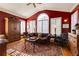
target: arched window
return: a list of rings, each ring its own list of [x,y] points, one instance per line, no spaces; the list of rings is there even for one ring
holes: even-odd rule
[[[39,15],[37,19],[37,32],[40,33],[49,33],[49,16],[45,13],[43,13]]]

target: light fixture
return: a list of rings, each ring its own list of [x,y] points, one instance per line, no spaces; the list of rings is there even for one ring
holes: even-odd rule
[[[65,19],[64,22],[67,22],[67,19]]]

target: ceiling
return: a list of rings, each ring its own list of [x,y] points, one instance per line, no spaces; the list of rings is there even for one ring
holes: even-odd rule
[[[61,11],[70,12],[79,4],[75,3],[46,3],[36,4],[37,7],[35,9],[34,6],[31,4],[27,6],[26,4],[28,3],[0,3],[0,11],[2,11],[15,15],[20,17],[27,18],[31,16],[35,13],[42,10],[52,10]]]

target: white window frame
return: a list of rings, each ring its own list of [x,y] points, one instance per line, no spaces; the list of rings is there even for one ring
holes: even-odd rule
[[[45,13],[43,13],[39,15],[37,19],[37,27],[37,32],[40,33],[49,33],[49,16]],[[47,25],[44,29],[45,24],[44,26],[45,23],[43,22],[46,22],[47,20]],[[42,23],[40,24],[38,24],[38,23]],[[46,28],[46,29],[45,30],[45,28]]]

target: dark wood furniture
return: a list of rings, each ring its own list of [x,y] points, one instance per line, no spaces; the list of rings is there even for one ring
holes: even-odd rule
[[[69,39],[68,38],[69,42],[70,49],[71,51],[73,56],[77,56],[78,52],[77,46],[78,48],[77,43],[78,45],[77,39],[77,35],[76,34],[68,33]]]
[[[9,18],[5,18],[5,33],[7,38],[9,42],[12,42],[20,39],[20,21],[16,19],[18,18],[13,17],[7,17]]]
[[[6,56],[7,55],[6,51],[7,49],[6,50],[7,46],[6,46],[8,41],[5,39],[0,39],[0,56]]]
[[[78,52],[77,56],[79,56],[79,35],[77,35],[77,46]]]

